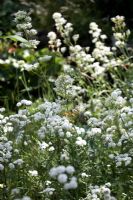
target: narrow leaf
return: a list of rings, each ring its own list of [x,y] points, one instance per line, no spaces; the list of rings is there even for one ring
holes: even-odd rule
[[[0,37],[1,38],[6,38],[4,39],[8,38],[14,41],[18,41],[24,43],[28,43],[28,40],[27,40],[20,36],[16,35],[11,35],[9,36],[4,36]]]

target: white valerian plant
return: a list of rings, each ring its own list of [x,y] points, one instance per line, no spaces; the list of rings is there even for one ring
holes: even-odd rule
[[[108,183],[104,185],[99,187],[98,185],[92,186],[90,186],[91,193],[90,196],[90,198],[88,199],[93,200],[98,200],[102,198],[105,200],[116,200],[116,198],[111,195],[111,191],[109,187],[110,186],[112,185],[109,183]]]
[[[116,67],[121,66],[119,65],[124,66],[125,62],[124,60],[127,59],[126,51],[121,49],[128,47],[127,46],[127,41],[129,37],[130,33],[130,30],[126,28],[125,20],[123,16],[117,16],[113,18],[112,19],[115,25],[113,28],[113,34],[115,41],[114,46],[110,47],[106,45],[106,41],[107,37],[106,35],[102,33],[102,31],[95,22],[91,22],[89,26],[90,29],[89,32],[92,36],[92,43],[94,43],[94,48],[92,52],[89,51],[90,47],[82,47],[78,43],[79,34],[73,34],[73,25],[70,23],[65,19],[63,17],[61,13],[55,13],[54,12],[53,17],[57,31],[61,37],[60,39],[55,32],[49,32],[48,36],[49,40],[49,46],[55,51],[59,51],[62,55],[67,49],[69,50],[69,54],[67,62],[75,62],[77,66],[80,70],[80,72],[83,76],[87,73],[89,72],[94,77],[98,77],[102,75],[108,70],[111,68],[115,69]],[[120,59],[119,57],[116,57],[117,47],[121,51],[124,57]]]
[[[32,24],[31,22],[32,20],[28,13],[24,11],[17,11],[19,12],[15,13],[15,18],[14,20],[16,24],[16,26],[19,32],[18,31],[18,35],[22,36],[26,38],[28,42],[27,43],[23,43],[19,44],[23,47],[30,48],[37,48],[37,46],[39,43],[39,41],[35,39],[32,39],[33,36],[37,35],[37,31],[36,30],[32,28]]]
[[[57,178],[58,182],[62,184],[64,184],[64,189],[67,190],[76,189],[78,185],[77,180],[78,179],[74,176],[73,176],[70,178],[69,179],[69,175],[73,175],[74,171],[75,173],[75,171],[74,167],[70,165],[71,166],[64,167],[66,166],[60,166],[51,168],[49,174],[52,178]]]
[[[128,38],[129,38],[130,34],[130,30],[125,28],[127,27],[126,26],[125,19],[123,16],[119,16],[119,15],[115,17],[114,17],[111,19],[112,21],[115,25],[115,27],[113,27],[113,31],[114,31],[113,35],[115,39],[115,43],[116,47],[121,48],[119,49],[126,47]]]

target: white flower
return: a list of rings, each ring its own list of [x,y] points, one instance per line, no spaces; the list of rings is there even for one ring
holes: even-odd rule
[[[5,112],[5,108],[0,108],[0,112],[3,113],[1,112]]]
[[[101,133],[101,129],[99,128],[92,128],[92,129],[87,131],[88,136],[100,135]]]
[[[38,34],[37,33],[37,32],[35,29],[31,29],[29,33],[29,34],[34,35]]]
[[[43,143],[40,143],[40,148],[41,150],[45,150],[49,145],[45,142],[41,142]]]
[[[18,102],[17,105],[17,107],[20,107],[22,105],[21,102]]]
[[[84,140],[80,137],[78,137],[76,143],[78,146],[85,146],[87,144],[86,140]]]
[[[56,168],[57,169],[57,173],[60,174],[60,173],[64,173],[66,169],[65,166],[61,165]]]
[[[69,138],[72,136],[71,132],[67,131],[66,133],[66,137]]]
[[[66,172],[69,174],[73,174],[75,171],[74,167],[70,165],[71,166],[67,166],[66,168]]]
[[[61,47],[60,51],[63,53],[65,53],[67,49],[65,48],[67,47]]]
[[[4,168],[4,167],[1,163],[0,165],[0,170],[1,172]]]
[[[29,47],[33,48],[37,48],[37,45],[41,42],[35,39],[33,40],[29,40]]]
[[[104,34],[100,36],[102,40],[103,38],[103,40],[107,39],[107,36]]]
[[[85,173],[83,173],[82,172],[81,177],[85,178],[83,177],[87,177],[90,176]]]
[[[57,19],[62,17],[61,13],[55,12],[53,15],[53,19]]]
[[[55,149],[52,145],[48,150],[49,152],[50,150],[50,152],[55,150]]]
[[[21,159],[16,159],[18,160],[14,161],[14,164],[16,164],[20,166],[25,162]]]
[[[54,178],[55,177],[59,174],[58,173],[56,167],[54,167],[50,169],[49,175]]]
[[[9,163],[9,167],[10,169],[14,169],[15,167],[16,166],[12,163]]]
[[[27,196],[25,196],[21,199],[24,200],[31,200],[31,198]]]
[[[19,188],[15,188],[11,190],[11,194],[15,195],[13,194],[19,194],[20,190]]]
[[[51,177],[56,177],[56,176],[65,172],[65,167],[61,165],[60,166],[51,168],[49,174]]]
[[[29,170],[30,175],[33,176],[38,176],[38,171],[36,170]]]
[[[79,34],[74,34],[76,35],[72,35],[74,36],[72,37],[75,42],[79,39]]]
[[[26,100],[25,99],[21,100],[21,101],[17,103],[17,107],[19,107],[23,105],[29,106],[33,103],[29,100]]]
[[[91,22],[90,25],[90,29],[95,30],[97,30],[98,26],[95,22]]]
[[[54,188],[47,187],[46,189],[39,193],[46,193],[50,195],[52,195],[55,190]]]
[[[56,33],[51,31],[52,32],[47,33],[49,34],[47,35],[50,40],[55,40],[57,36],[56,37]]]
[[[65,190],[74,189],[76,189],[78,186],[77,182],[77,178],[76,177],[72,177],[70,182],[65,184],[64,187]]]
[[[66,174],[59,174],[57,179],[59,179],[57,180],[61,183],[66,183],[68,178]]]

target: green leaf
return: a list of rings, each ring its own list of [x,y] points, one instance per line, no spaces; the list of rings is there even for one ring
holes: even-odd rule
[[[1,36],[0,38],[7,39],[5,38],[10,39],[14,41],[18,41],[24,43],[28,43],[28,40],[27,40],[20,36],[16,35],[12,35],[8,36]]]

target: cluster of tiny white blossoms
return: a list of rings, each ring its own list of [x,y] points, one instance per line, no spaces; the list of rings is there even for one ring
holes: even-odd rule
[[[128,155],[130,154],[126,153],[124,154],[120,154],[116,156],[112,154],[109,155],[110,158],[115,160],[116,164],[117,167],[122,166],[123,163],[126,167],[128,165],[132,162],[132,158]]]
[[[58,52],[61,45],[61,40],[56,38],[58,37],[57,36],[55,32],[52,31],[48,33],[49,43],[48,41],[49,44],[49,46],[54,52],[55,48]]]
[[[62,108],[61,109],[61,105],[58,101],[56,102],[50,102],[46,101],[46,102],[40,105],[39,104],[38,110],[39,108],[39,112],[35,113],[34,116],[35,121],[37,117],[41,118],[43,121],[41,126],[39,130],[38,131],[38,135],[40,138],[44,138],[47,133],[49,134],[49,133],[53,134],[57,134],[62,137],[66,134],[66,132],[71,130],[72,129],[72,125],[66,117],[62,117],[58,114],[60,113]]]
[[[107,183],[103,186],[94,185],[96,186],[90,186],[91,194],[87,196],[91,197],[91,200],[98,200],[102,199],[107,200],[116,200],[116,198],[111,195],[111,191],[109,187],[112,185],[109,183]]]
[[[26,38],[28,42],[26,43],[21,43],[21,46],[28,48],[37,48],[37,46],[39,43],[39,41],[35,39],[30,39],[37,34],[37,31],[36,30],[32,28],[32,24],[31,22],[32,20],[28,13],[24,11],[17,11],[19,12],[15,13],[15,18],[14,20],[16,24],[17,29],[21,32],[17,33],[22,36],[26,37]]]
[[[17,149],[13,149],[13,142],[9,140],[8,139],[6,136],[1,136],[0,139],[0,171],[6,170],[6,168],[13,170],[14,169],[18,166],[21,166],[23,164],[23,160],[21,159],[15,159],[15,153],[16,155],[18,154],[18,150]]]
[[[115,39],[115,43],[116,47],[121,48],[125,47],[126,45],[127,40],[130,35],[130,30],[128,29],[126,30],[125,18],[123,16],[119,16],[118,14],[118,16],[111,18],[112,22],[116,25],[115,26],[113,29],[114,32],[113,35]]]
[[[32,105],[32,101],[24,99],[22,100],[21,101],[17,103],[17,107],[24,106],[22,105],[27,106],[31,106]]]
[[[52,178],[56,178],[57,179],[59,183],[64,184],[64,188],[65,190],[76,189],[78,187],[77,178],[74,176],[72,176],[75,171],[74,167],[70,165],[66,167],[64,166],[60,166],[51,168],[49,174]]]
[[[0,152],[2,152],[0,159],[0,170],[3,172],[5,166],[2,161],[8,165],[5,167],[11,170],[21,167],[25,164],[25,160],[19,158],[20,151],[16,149],[13,149],[13,145],[18,145],[23,144],[27,149],[31,142],[32,135],[34,135],[33,138],[36,137],[35,145],[37,145],[37,150],[39,154],[46,157],[58,151],[61,164],[63,164],[56,167],[50,168],[54,165],[50,165],[48,173],[51,178],[51,184],[47,186],[42,184],[38,194],[49,196],[56,194],[56,187],[54,183],[56,180],[63,186],[64,190],[76,189],[80,183],[80,179],[78,179],[74,176],[75,168],[69,164],[74,158],[71,154],[71,151],[75,151],[74,155],[79,154],[77,159],[82,160],[82,153],[84,152],[89,161],[89,165],[86,163],[88,168],[89,172],[85,169],[83,173],[79,175],[86,180],[89,175],[90,179],[93,175],[91,165],[96,167],[95,160],[100,155],[100,159],[103,159],[102,155],[98,154],[104,150],[107,161],[107,167],[109,170],[111,165],[115,166],[121,170],[124,168],[130,169],[132,162],[133,150],[128,145],[131,141],[133,137],[133,125],[132,121],[133,113],[133,105],[132,94],[129,100],[122,96],[122,92],[120,89],[116,89],[103,101],[94,98],[92,102],[89,101],[87,105],[78,105],[84,108],[80,109],[83,111],[86,118],[85,122],[85,126],[78,127],[78,124],[71,123],[67,117],[63,116],[64,100],[58,100],[54,102],[51,102],[47,100],[43,103],[38,105],[31,115],[28,110],[29,106],[32,106],[32,102],[27,100],[22,100],[17,104],[18,108],[24,107],[25,109],[20,109],[17,114],[10,115],[6,118],[2,113],[6,110],[3,108],[0,109],[1,112],[1,128],[5,136],[12,134],[15,138],[14,144],[11,140],[4,139],[0,144]],[[106,186],[97,186],[90,188],[91,192],[88,194],[88,198],[93,199],[115,200],[115,197],[112,197],[110,189]],[[40,174],[39,176],[40,171],[33,166],[28,166],[28,176],[39,180]],[[32,134],[27,133],[28,125],[31,129],[33,123],[36,130],[32,129]],[[60,141],[62,146],[57,148],[54,142],[58,138]],[[93,103],[95,109],[91,113],[90,107]],[[95,142],[100,140],[100,145]],[[68,162],[68,165],[62,162]],[[44,160],[42,162],[45,167]],[[117,124],[119,124],[119,130]],[[9,128],[13,126],[13,129]],[[84,160],[82,162],[88,162]]]
[[[59,31],[61,36],[63,39],[64,43],[68,43],[66,42],[70,41],[70,38],[69,37],[71,33],[73,30],[72,24],[67,22],[68,21],[63,18],[61,13],[57,13],[57,12],[53,14],[53,18],[55,22],[55,24],[57,31]],[[54,32],[49,32],[48,35],[49,41],[49,45],[53,50],[56,49],[57,51],[61,51],[63,54],[66,50],[66,47],[65,46],[61,47],[62,43],[60,39],[57,38],[57,34]],[[78,38],[78,35],[74,35],[73,38],[75,40],[79,39]]]
[[[10,66],[11,64],[14,68],[19,69],[22,71],[26,70],[24,71],[30,71],[38,69],[39,65],[39,63],[37,62],[32,63],[28,63],[24,60],[20,59],[22,60],[19,60],[15,58],[10,57],[6,59],[0,59],[0,64],[5,64]]]
[[[81,86],[74,85],[74,78],[73,78],[69,75],[63,75],[65,74],[61,75],[56,79],[55,83],[55,87],[54,89],[58,95],[64,97],[68,99],[74,98],[79,95],[84,93],[85,91],[86,90],[80,87]]]
[[[32,64],[28,63],[23,60],[20,60],[18,61],[14,63],[13,62],[13,66],[16,68],[18,68],[22,71],[24,70],[28,71],[35,70],[39,67],[39,63],[37,62],[36,62]]]
[[[117,16],[116,18],[112,18],[112,20],[115,24],[115,27],[113,28],[114,34],[115,42],[113,47],[110,47],[105,44],[105,41],[107,37],[105,34],[102,34],[102,31],[95,22],[91,22],[89,28],[90,28],[89,32],[92,36],[92,42],[94,43],[94,47],[93,51],[89,53],[89,51],[90,47],[81,47],[81,45],[77,44],[77,43],[79,36],[78,34],[74,35],[72,34],[73,30],[73,27],[71,23],[68,23],[66,19],[64,19],[61,13],[55,13],[54,12],[53,17],[57,31],[61,37],[60,40],[58,35],[54,32],[49,32],[48,36],[49,40],[49,44],[51,48],[58,52],[63,53],[68,49],[69,51],[69,55],[67,61],[68,63],[72,61],[76,63],[80,70],[81,74],[89,72],[92,76],[96,77],[104,74],[108,69],[117,67],[121,65],[123,66],[123,60],[118,57],[116,57],[116,52],[117,48],[115,47],[122,47],[127,45],[126,42],[130,34],[130,30],[126,30],[126,27],[123,16]],[[61,44],[61,40],[63,40],[63,44]],[[61,45],[66,44],[63,46]]]
[[[82,139],[81,137],[77,137],[76,145],[81,146],[81,147],[87,144],[86,140]]]
[[[55,188],[49,187],[46,188],[40,193],[44,193],[48,196],[53,195],[53,194],[55,190]]]
[[[101,34],[102,32],[102,31],[95,22],[91,22],[89,26],[90,29],[89,32],[92,36],[92,41],[95,45],[95,47],[93,51],[92,52],[92,57],[98,62],[94,62],[92,65],[92,67],[94,67],[96,72],[95,72],[97,75],[103,73],[105,70],[108,62],[109,63],[110,63],[112,59],[113,52],[111,51],[111,47],[106,46],[104,41],[105,41],[106,38],[107,40],[107,36],[105,34]]]
[[[96,76],[103,73],[106,69],[107,68],[111,66],[116,66],[117,64],[117,62],[113,56],[113,51],[112,53],[111,47],[105,45],[105,39],[108,37],[104,34],[101,34],[102,31],[95,22],[91,22],[89,28],[90,26],[90,30],[89,32],[92,36],[92,41],[95,45],[95,47],[93,51],[92,52],[92,56],[95,60],[91,67],[95,69],[95,76]]]

